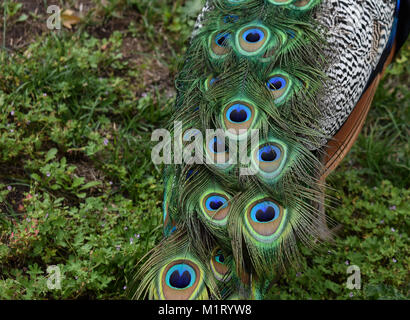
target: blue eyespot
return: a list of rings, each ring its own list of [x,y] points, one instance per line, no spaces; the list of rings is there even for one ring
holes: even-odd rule
[[[184,263],[175,265],[169,269],[166,275],[166,281],[167,285],[175,289],[186,289],[190,287],[194,284],[196,279],[196,275],[194,269],[190,266]]]
[[[265,35],[263,31],[259,29],[253,28],[244,32],[242,36],[243,38],[246,42],[254,44],[262,41],[265,37]]]
[[[227,200],[224,197],[216,195],[213,195],[208,198],[205,203],[206,209],[210,211],[216,211],[222,208],[226,208],[228,204]]]
[[[259,149],[258,154],[258,160],[264,162],[272,162],[277,160],[281,158],[281,150],[277,146],[271,145],[267,145]]]
[[[275,220],[279,217],[280,211],[278,205],[271,201],[266,201],[259,203],[254,206],[251,211],[251,219],[256,222],[259,223],[266,223],[271,222]]]
[[[215,138],[211,140],[209,144],[209,149],[214,153],[224,153],[228,151],[229,151],[229,149],[228,145],[225,145],[225,141],[217,137],[213,137]]]
[[[273,91],[276,91],[284,89],[286,87],[287,83],[286,79],[283,79],[285,78],[279,76],[275,76],[275,77],[270,78],[267,83],[268,90],[269,89]]]
[[[226,47],[228,43],[228,41],[231,37],[231,35],[230,34],[225,32],[226,33],[219,33],[215,38],[215,43],[220,47]]]
[[[242,123],[248,121],[252,116],[252,112],[250,108],[248,106],[241,104],[238,103],[233,105],[227,110],[226,114],[227,118],[230,122],[237,123]]]
[[[221,251],[222,250],[218,250],[217,255],[215,257],[216,262],[221,263],[219,264],[224,264],[225,262],[225,258]]]

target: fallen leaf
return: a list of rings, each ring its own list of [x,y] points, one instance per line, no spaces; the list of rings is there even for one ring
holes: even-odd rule
[[[72,29],[72,25],[74,25],[80,22],[81,21],[80,17],[77,16],[73,10],[67,9],[61,14],[61,19],[62,23],[66,28],[71,29]]]

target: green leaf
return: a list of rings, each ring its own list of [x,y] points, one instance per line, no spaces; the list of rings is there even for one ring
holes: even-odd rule
[[[75,188],[79,186],[84,183],[85,178],[83,177],[75,177],[73,182],[72,184],[72,188]]]
[[[89,182],[80,188],[79,190],[83,190],[88,189],[95,186],[99,185],[102,183],[99,181],[93,181]]]
[[[45,161],[48,162],[53,159],[54,159],[58,151],[56,148],[53,148],[49,150],[46,156]]]
[[[50,188],[53,190],[57,190],[61,188],[61,186],[57,184],[53,184]]]
[[[28,19],[28,15],[26,14],[22,14],[17,20],[17,22],[23,22],[27,20]]]
[[[37,174],[36,173],[32,173],[30,176],[31,178],[39,182],[43,181],[42,180],[41,177]]]

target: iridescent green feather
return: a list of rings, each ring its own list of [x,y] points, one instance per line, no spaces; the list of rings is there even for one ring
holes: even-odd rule
[[[144,265],[140,272],[141,284],[134,297],[166,298],[170,291],[164,285],[187,283],[193,269],[200,273],[201,285],[189,298],[262,298],[271,280],[298,259],[297,242],[301,240],[307,243],[318,238],[323,226],[316,208],[321,201],[320,197],[324,187],[319,182],[321,170],[320,155],[317,150],[324,137],[317,121],[322,117],[317,101],[323,89],[325,61],[322,51],[325,44],[312,14],[320,1],[230,0],[209,0],[211,9],[205,13],[202,27],[192,40],[184,64],[176,82],[178,94],[174,112],[169,126],[175,138],[178,134],[174,129],[174,121],[181,123],[183,146],[189,145],[189,129],[199,130],[204,138],[207,129],[231,130],[226,138],[213,137],[210,141],[202,140],[204,150],[198,157],[206,164],[170,164],[166,171],[164,203],[164,230],[166,237]],[[166,278],[167,266],[174,261],[187,259],[197,267],[170,269],[175,274]],[[230,164],[228,155],[232,151],[248,157],[248,162]],[[254,129],[259,130],[259,144],[253,147],[250,135],[244,135],[240,129],[247,133]],[[220,251],[227,263],[214,264]],[[254,174],[242,175],[243,169],[251,170]],[[225,141],[225,150],[216,148]],[[216,269],[225,271],[223,277]]]

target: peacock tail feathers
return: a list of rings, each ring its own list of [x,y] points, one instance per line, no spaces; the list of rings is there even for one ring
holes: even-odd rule
[[[173,149],[174,164],[167,164],[164,173],[164,239],[151,253],[137,275],[131,293],[134,298],[167,299],[262,299],[272,280],[286,270],[288,265],[297,263],[299,242],[314,246],[329,233],[328,220],[323,214],[324,173],[325,142],[332,138],[335,128],[329,130],[326,124],[339,114],[329,114],[328,102],[332,92],[338,88],[338,79],[330,71],[341,65],[338,48],[330,48],[335,39],[324,36],[332,32],[332,23],[322,17],[334,3],[329,0],[208,0],[201,14],[183,65],[176,81],[177,95],[174,111],[168,127],[173,139],[167,144],[167,151]],[[339,103],[336,108],[350,108]]]
[[[144,298],[146,294],[151,299],[171,299],[176,300],[199,299],[209,299],[211,295],[215,297],[219,297],[219,293],[216,288],[216,284],[211,272],[205,263],[196,253],[189,241],[189,239],[182,231],[178,231],[160,244],[152,253],[148,261],[145,263],[140,272],[145,275],[141,284],[139,290],[135,292],[135,298]]]

